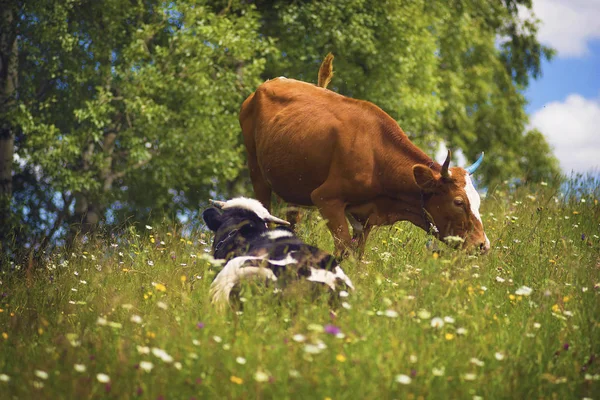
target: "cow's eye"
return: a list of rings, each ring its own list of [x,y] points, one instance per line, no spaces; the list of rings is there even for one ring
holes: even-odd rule
[[[457,206],[461,206],[465,203],[464,202],[462,198],[455,198],[454,200],[454,204]]]

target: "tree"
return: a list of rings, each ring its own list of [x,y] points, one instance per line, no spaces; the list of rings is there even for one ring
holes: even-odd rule
[[[160,210],[155,217],[187,207],[193,209],[213,191],[220,191],[243,167],[243,155],[238,136],[237,112],[243,99],[259,82],[264,63],[261,54],[270,51],[272,42],[258,35],[258,16],[253,6],[238,1],[223,9],[214,9],[208,1],[184,1],[175,3],[106,1],[101,2],[81,0],[69,2],[51,1],[37,8],[24,5],[20,11],[18,28],[23,36],[20,47],[21,60],[19,93],[20,113],[14,118],[21,132],[17,139],[17,153],[22,162],[15,178],[19,185],[18,199],[29,205],[20,209],[20,220],[33,228],[37,245],[70,230],[72,236],[93,231],[109,212],[115,223],[132,214],[147,219],[151,210]]]
[[[11,120],[10,115],[14,110],[18,83],[18,40],[14,22],[16,13],[14,7],[8,5],[0,10],[0,254],[7,247],[13,222],[10,206],[12,198],[12,168],[14,148],[14,127]]]

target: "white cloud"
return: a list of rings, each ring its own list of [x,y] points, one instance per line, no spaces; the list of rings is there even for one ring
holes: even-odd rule
[[[587,99],[577,94],[571,94],[562,102],[549,102],[542,108],[533,113],[530,119],[530,125],[540,130],[554,149],[554,153],[559,160],[563,171],[568,175],[572,171],[585,173],[594,168],[600,167],[600,99]]]
[[[533,0],[533,12],[542,21],[538,34],[541,42],[557,49],[559,57],[580,57],[585,55],[589,52],[588,45],[591,40],[600,40],[600,0]],[[522,10],[521,16],[526,17],[528,13]]]

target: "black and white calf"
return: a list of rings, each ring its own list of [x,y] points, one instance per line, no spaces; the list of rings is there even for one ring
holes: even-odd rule
[[[215,233],[213,248],[213,258],[226,260],[225,266],[217,275],[211,284],[210,293],[213,303],[223,305],[228,303],[231,291],[237,284],[246,279],[263,279],[283,286],[287,279],[303,279],[325,285],[335,293],[354,289],[353,285],[332,255],[316,247],[306,244],[286,228],[269,229],[267,223],[274,222],[283,225],[289,223],[271,215],[257,200],[240,197],[224,202],[211,201],[221,211],[214,207],[203,211],[203,218],[209,229]]]

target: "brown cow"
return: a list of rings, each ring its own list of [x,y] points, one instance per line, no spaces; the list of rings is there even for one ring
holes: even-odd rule
[[[346,97],[325,88],[332,75],[331,64],[332,57],[327,57],[319,72],[319,86],[283,77],[267,81],[244,101],[239,118],[247,151],[250,174],[256,197],[269,210],[272,190],[287,203],[303,206],[317,206],[333,234],[337,254],[344,254],[352,245],[346,214],[353,226],[358,249],[361,253],[371,227],[407,220],[442,239],[452,235],[464,239],[463,248],[478,248],[483,254],[489,250],[490,244],[484,232],[479,212],[480,198],[472,183],[470,175],[481,161],[466,169],[457,167],[449,168],[450,152],[443,165],[439,165],[412,143],[395,121],[377,106],[369,102]]]

